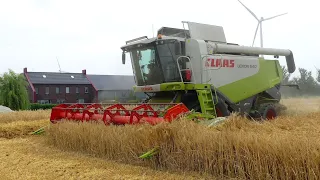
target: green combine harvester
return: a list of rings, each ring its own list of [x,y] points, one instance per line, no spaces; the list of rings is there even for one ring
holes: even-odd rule
[[[289,73],[293,73],[296,69],[292,52],[286,49],[265,48],[242,46],[235,44],[227,43],[223,28],[219,26],[188,22],[182,22],[184,28],[188,24],[188,30],[166,27],[159,29],[156,38],[141,37],[128,41],[121,47],[123,51],[121,63],[126,64],[126,53],[129,54],[136,84],[133,88],[135,92],[144,92],[148,96],[143,102],[136,104],[125,103],[121,104],[102,104],[98,103],[84,104],[61,104],[52,109],[51,119],[53,123],[62,119],[79,120],[101,120],[106,124],[133,124],[146,123],[155,124],[165,121],[169,122],[184,114],[192,117],[196,114],[207,119],[213,119],[217,117],[226,117],[235,112],[255,118],[264,119],[272,119],[277,117],[277,106],[281,98],[280,90],[283,73],[278,60],[279,56],[285,57]],[[263,55],[272,55],[275,59],[264,59]]]

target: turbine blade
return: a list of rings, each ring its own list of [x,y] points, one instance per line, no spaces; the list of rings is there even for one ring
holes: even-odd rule
[[[238,1],[252,14],[259,22],[259,20],[255,14],[247,7],[239,0]]]
[[[255,40],[256,36],[260,23],[261,22],[258,22],[255,33],[252,45],[253,47]]]
[[[264,19],[263,20],[263,21],[272,19],[283,15],[287,14],[289,13],[285,13],[281,14],[271,17]]]

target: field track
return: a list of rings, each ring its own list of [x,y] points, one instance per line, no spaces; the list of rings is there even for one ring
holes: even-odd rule
[[[53,140],[60,135],[52,134],[48,136],[31,136],[28,133],[33,131],[48,124],[48,119],[51,111],[40,111],[38,112],[22,112],[6,114],[0,114],[0,166],[0,176],[3,179],[91,179],[202,179],[214,179],[210,175],[205,176],[195,172],[185,171],[171,171],[165,170],[161,171],[147,166],[140,166],[129,163],[130,164],[115,162],[98,156],[93,158],[94,153],[82,146],[81,152],[75,149],[79,144],[75,143],[71,144],[69,148],[58,147],[65,143],[69,143],[66,138],[57,143],[48,143],[48,139]],[[319,161],[320,153],[319,151],[320,145],[318,138],[320,134],[320,98],[306,98],[302,99],[292,99],[284,100],[283,103],[289,108],[275,124],[265,124],[262,130],[260,124],[257,129],[257,125],[251,124],[244,124],[248,127],[243,127],[243,123],[230,125],[228,130],[240,132],[245,137],[243,141],[250,140],[251,144],[246,147],[255,147],[251,141],[260,132],[261,136],[270,135],[269,137],[264,137],[264,145],[273,145],[274,150],[278,150],[274,154],[278,156],[283,153],[280,145],[292,139],[293,143],[287,143],[288,149],[283,149],[289,153],[292,149],[300,146],[294,142],[304,143],[303,139],[314,140],[310,147],[315,158]],[[309,154],[305,153],[300,153],[297,159],[305,157],[308,158],[308,166],[310,170],[306,176],[313,178],[318,175],[319,169],[315,173],[313,167],[318,161],[312,161]],[[67,133],[61,129],[56,129],[65,136],[72,137],[72,133]],[[267,148],[256,149],[262,152],[270,152]],[[286,166],[291,168],[292,162],[287,162]],[[268,156],[263,160],[268,163]],[[284,159],[289,159],[292,157],[284,157]],[[123,161],[129,160],[124,157]],[[292,150],[293,154],[298,153]],[[248,139],[245,135],[250,135]],[[272,139],[276,140],[273,144]],[[235,141],[232,137],[230,140]],[[69,127],[67,123],[65,127]],[[279,178],[284,176],[279,175]],[[97,151],[100,149],[93,149]],[[182,172],[188,172],[187,174]]]

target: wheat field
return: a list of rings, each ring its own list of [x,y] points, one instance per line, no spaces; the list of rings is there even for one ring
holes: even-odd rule
[[[162,124],[155,126],[146,125],[138,126],[106,126],[102,124],[64,122],[48,126],[45,134],[41,136],[43,147],[54,147],[63,151],[73,152],[90,155],[94,157],[108,161],[151,169],[158,172],[177,172],[181,174],[188,172],[196,173],[197,177],[249,179],[320,179],[320,173],[320,118],[320,98],[316,97],[305,98],[285,99],[281,102],[289,108],[274,121],[258,122],[232,115],[225,123],[215,127],[208,127],[184,120],[178,120],[168,124]],[[39,112],[16,112],[11,115],[7,114],[0,115],[0,136],[10,138],[25,134],[33,126],[37,128],[49,124],[50,111],[43,111]],[[148,159],[138,159],[140,155],[155,147],[159,147],[159,153]],[[21,125],[14,129],[14,123]],[[14,132],[14,136],[7,132]],[[164,178],[168,176],[160,176]],[[25,118],[20,117],[25,115]]]

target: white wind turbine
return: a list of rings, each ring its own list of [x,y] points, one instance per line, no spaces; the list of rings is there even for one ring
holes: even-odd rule
[[[287,14],[287,13],[280,14],[275,16],[264,19],[262,16],[260,19],[260,21],[257,17],[252,11],[248,8],[239,0],[238,1],[255,17],[255,18],[258,22],[258,23],[255,33],[252,45],[253,46],[255,41],[256,35],[259,27],[260,25],[260,44],[262,48],[263,46],[263,41],[262,26],[262,21],[264,21],[272,19],[277,17],[280,16]]]

